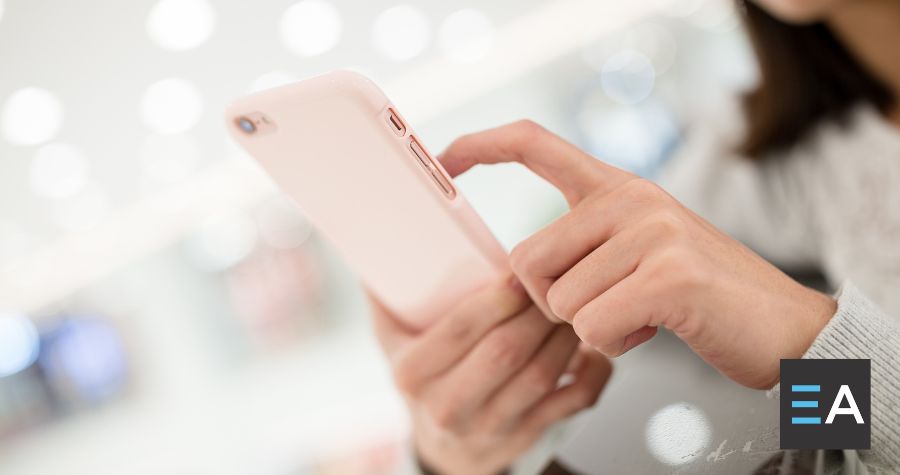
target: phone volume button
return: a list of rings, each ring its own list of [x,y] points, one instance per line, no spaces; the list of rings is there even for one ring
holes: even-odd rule
[[[430,171],[433,179],[441,189],[445,195],[449,199],[453,199],[456,195],[455,189],[452,184],[447,181],[443,174],[437,169],[431,169]]]
[[[433,161],[419,144],[415,137],[410,137],[409,146],[410,150],[416,157],[420,164],[431,177],[434,182],[447,198],[451,199],[455,198],[456,194],[455,188],[445,176],[437,167]]]
[[[421,165],[427,170],[432,170],[433,166],[430,160],[427,155],[424,151],[414,139],[411,139],[409,143],[409,147]]]

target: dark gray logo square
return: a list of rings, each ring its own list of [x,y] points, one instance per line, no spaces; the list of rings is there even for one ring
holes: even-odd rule
[[[780,442],[781,449],[870,449],[870,359],[781,359]]]

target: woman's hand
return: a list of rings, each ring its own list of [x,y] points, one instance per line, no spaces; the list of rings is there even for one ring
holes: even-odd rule
[[[502,471],[530,447],[551,424],[594,404],[611,371],[611,365],[605,357],[587,348],[579,348],[579,341],[570,327],[551,324],[530,301],[522,286],[512,277],[470,296],[424,332],[416,334],[405,328],[372,297],[376,332],[391,362],[396,382],[406,399],[412,415],[414,441],[418,454],[426,466],[441,474],[487,474]],[[573,383],[557,388],[560,376],[572,373]]]
[[[606,355],[617,356],[650,339],[660,326],[669,328],[710,364],[740,384],[756,388],[769,388],[778,381],[780,358],[800,358],[836,310],[834,299],[797,283],[743,245],[714,228],[653,183],[603,163],[531,122],[520,122],[457,139],[440,158],[450,174],[455,175],[479,163],[520,162],[563,191],[572,211],[514,248],[510,264],[536,303],[548,313],[571,324],[581,339]]]

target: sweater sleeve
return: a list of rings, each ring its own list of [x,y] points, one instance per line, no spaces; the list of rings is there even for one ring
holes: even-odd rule
[[[886,314],[864,296],[849,280],[843,284],[838,296],[838,308],[836,313],[815,340],[803,357],[805,359],[871,359],[871,450],[859,452],[860,460],[868,466],[894,473],[900,471],[900,326],[895,319]]]

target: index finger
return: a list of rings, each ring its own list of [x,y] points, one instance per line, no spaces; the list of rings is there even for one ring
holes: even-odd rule
[[[598,190],[611,190],[634,176],[629,173],[606,164],[600,161],[531,121],[523,120],[484,131],[464,136],[453,142],[440,157],[441,163],[451,176],[457,176],[477,164],[494,164],[508,162],[519,162],[549,182],[563,193],[570,206],[574,206],[587,195]]]

